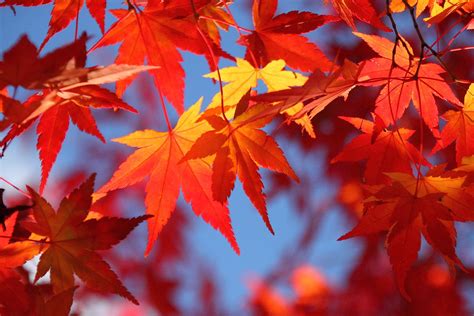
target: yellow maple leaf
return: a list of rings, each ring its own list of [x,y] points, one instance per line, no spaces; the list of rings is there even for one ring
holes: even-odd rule
[[[430,12],[430,17],[423,20],[426,22],[432,24],[438,23],[445,19],[449,15],[461,8],[468,13],[472,13],[474,10],[474,0],[451,0],[449,1],[445,1],[442,6],[435,1]]]
[[[281,59],[272,61],[261,69],[253,67],[247,60],[236,58],[236,66],[227,67],[220,70],[221,80],[228,83],[223,88],[224,100],[224,104],[232,106],[236,105],[249,90],[257,87],[258,80],[262,80],[266,87],[268,92],[283,90],[293,86],[301,86],[306,82],[307,77],[292,71],[284,70],[285,66],[285,61]],[[315,137],[314,131],[309,117],[306,115],[295,120],[296,123],[302,126],[311,137]],[[213,98],[208,108],[214,108],[221,105],[221,95],[219,91]],[[303,105],[300,103],[284,111],[285,114],[291,116],[299,112]],[[219,76],[217,71],[204,75],[204,77],[219,80]],[[232,108],[230,116],[232,117],[235,110]]]

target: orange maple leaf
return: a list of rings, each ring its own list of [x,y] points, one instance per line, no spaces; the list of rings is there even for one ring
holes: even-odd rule
[[[110,191],[126,187],[134,184],[148,176],[150,177],[146,188],[147,193],[145,200],[146,212],[155,216],[148,221],[149,235],[148,244],[145,254],[149,254],[159,234],[167,222],[175,208],[180,189],[182,188],[185,200],[191,204],[194,212],[222,233],[227,239],[235,251],[239,254],[239,249],[232,228],[227,205],[219,203],[213,199],[211,191],[211,180],[212,172],[209,160],[199,159],[179,163],[197,139],[204,133],[210,130],[210,126],[205,121],[197,122],[202,99],[183,113],[172,131],[164,132],[159,132],[152,130],[137,131],[114,141],[139,148],[122,163],[109,182],[99,189],[96,193],[96,197],[99,198]]]
[[[260,129],[269,123],[274,115],[260,115],[269,107],[265,105],[256,105],[248,109],[230,123],[217,116],[205,117],[215,129],[203,134],[194,144],[184,158],[185,161],[200,158],[204,158],[215,154],[215,159],[212,166],[212,193],[215,200],[225,203],[230,195],[237,175],[242,182],[244,190],[260,214],[269,230],[274,233],[267,213],[265,196],[262,191],[263,184],[258,170],[259,166],[285,174],[297,181],[299,181],[297,176],[292,169],[278,145],[273,139]]]
[[[456,160],[458,164],[461,164],[462,158],[468,156],[474,155],[474,84],[471,84],[465,96],[464,105],[460,110],[450,110],[444,113],[442,116],[447,122],[441,133],[441,138],[433,150],[435,152],[450,145],[452,142],[456,141]]]

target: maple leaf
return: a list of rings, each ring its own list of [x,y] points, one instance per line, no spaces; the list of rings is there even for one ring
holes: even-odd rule
[[[37,128],[38,140],[37,145],[42,165],[42,174],[40,186],[40,192],[42,192],[46,184],[51,169],[61,148],[67,132],[69,123],[69,119],[82,131],[96,137],[105,144],[105,140],[98,128],[89,107],[96,108],[125,109],[132,112],[137,113],[135,109],[125,103],[113,93],[97,86],[90,86],[88,87],[83,87],[68,91],[68,98],[57,97],[52,101],[56,104],[43,113],[40,118]]]
[[[237,105],[247,92],[252,89],[257,87],[259,79],[263,81],[269,92],[287,89],[292,86],[301,86],[306,82],[307,78],[300,74],[295,72],[284,70],[285,64],[284,60],[273,60],[261,69],[256,68],[244,59],[236,58],[236,66],[232,67],[227,67],[220,70],[220,76],[221,80],[228,83],[223,87],[224,101],[224,105]],[[310,120],[307,115],[295,120],[296,123],[302,126],[311,137],[315,137],[314,131]],[[290,116],[300,111],[302,107],[301,102],[283,111]],[[208,108],[214,108],[221,105],[221,95],[219,91],[213,98]],[[215,80],[219,80],[219,75],[217,71],[203,76]],[[232,111],[228,111],[231,117],[233,117]]]
[[[456,160],[459,165],[463,157],[474,155],[474,84],[471,84],[464,98],[464,106],[459,110],[450,110],[444,113],[442,116],[447,122],[441,133],[441,136],[432,152],[435,152],[450,145],[452,142],[456,141]]]
[[[38,94],[34,102],[29,102],[19,107],[19,102],[4,95],[0,95],[3,102],[3,113],[10,122],[16,124],[24,124],[37,117],[55,104],[52,100],[57,96],[66,99],[84,92],[84,99],[91,100],[95,98],[104,99],[98,92],[92,93],[87,93],[91,88],[89,86],[115,82],[146,70],[155,69],[157,67],[149,66],[111,65],[105,67],[99,66],[84,68],[87,56],[86,47],[87,35],[83,34],[77,41],[57,49],[43,57],[39,58],[39,53],[35,46],[30,41],[27,36],[23,36],[11,49],[4,53],[3,60],[0,64],[0,89],[7,86],[22,87],[29,89],[38,89],[43,90],[43,94]],[[102,99],[96,103],[103,103]]]
[[[3,284],[0,288],[0,314],[5,315],[24,315],[28,310],[28,294],[21,280],[21,277],[18,272],[5,266],[2,264],[0,268],[0,284]],[[3,231],[0,231],[1,235],[0,242],[0,254],[4,254],[3,248],[8,245],[13,235],[14,227],[17,222],[17,217],[18,213],[13,213],[11,216],[7,217],[5,221],[2,223],[4,227]],[[0,209],[3,211],[6,207],[3,203],[3,189],[0,189]],[[0,255],[0,262],[4,262]]]
[[[243,36],[240,41],[243,45],[247,46],[245,58],[253,63],[258,63],[254,66],[263,67],[273,60],[281,59],[285,60],[288,66],[304,71],[312,71],[317,68],[324,71],[330,69],[331,63],[315,44],[308,41],[305,37],[300,34],[309,32],[329,22],[337,21],[338,17],[318,15],[310,12],[303,12],[293,11],[275,16],[278,0],[254,0],[252,13],[255,30],[251,34]]]
[[[433,7],[434,3],[437,1],[431,0],[391,0],[390,5],[390,11],[395,12],[403,12],[406,8],[405,2],[412,8],[416,5],[415,17],[419,17],[420,14],[429,6],[429,7]]]
[[[340,117],[364,133],[351,140],[338,155],[331,160],[331,163],[346,161],[354,161],[367,160],[364,176],[368,184],[377,184],[391,182],[385,172],[404,172],[409,173],[412,169],[412,163],[420,163],[420,158],[424,165],[430,165],[421,155],[417,149],[409,142],[409,138],[413,135],[415,131],[403,128],[399,128],[392,131],[387,130],[383,122],[376,119],[375,123],[360,118],[348,117]]]
[[[292,315],[292,308],[290,303],[285,297],[269,284],[265,281],[254,277],[248,281],[248,287],[251,292],[251,295],[249,299],[249,302],[253,307],[256,311],[257,315]]]
[[[214,129],[203,134],[196,141],[184,157],[184,161],[200,159],[216,154],[212,167],[212,194],[214,199],[225,204],[234,186],[237,174],[241,181],[245,192],[259,212],[270,232],[274,233],[267,213],[265,196],[262,191],[263,184],[258,170],[259,166],[287,175],[296,181],[300,181],[284,156],[283,152],[272,138],[260,129],[272,121],[273,115],[259,115],[269,106],[263,105],[255,105],[236,118],[231,122],[227,122],[221,118],[216,116],[207,119]]]
[[[2,285],[0,288],[0,313],[3,315],[28,315],[27,313],[29,309],[29,299],[28,294],[22,281],[21,275],[16,271],[12,269],[6,269],[0,268],[0,282]]]
[[[38,89],[42,88],[45,81],[62,73],[70,65],[80,61],[86,55],[80,53],[84,42],[84,46],[87,37],[83,36],[77,41],[60,48],[39,59],[39,52],[36,47],[29,39],[26,35],[23,35],[10,49],[3,54],[3,59],[0,63],[0,87],[3,88],[9,85],[16,87],[21,86],[28,89]]]
[[[43,47],[49,40],[52,37],[57,33],[64,29],[74,20],[79,18],[79,13],[84,3],[84,0],[54,0],[54,5],[51,15],[48,32],[40,47]],[[105,16],[106,0],[85,0],[88,10],[99,26],[103,34],[104,31],[104,24]],[[10,6],[14,5],[27,6],[36,6],[46,4],[52,2],[53,0],[4,0],[0,5],[1,6]]]
[[[220,46],[220,39],[219,28],[227,31],[230,25],[234,25],[234,21],[231,15],[224,9],[232,1],[224,0],[177,0],[169,1],[153,0],[149,1],[145,0],[134,1],[136,5],[145,6],[149,9],[164,11],[170,16],[175,16],[180,18],[193,16],[194,19],[198,18],[198,23],[201,30],[204,33],[218,46]],[[211,60],[209,60],[211,68],[216,68],[211,65]]]
[[[439,23],[445,19],[450,15],[455,12],[459,10],[467,14],[468,15],[474,13],[474,5],[472,1],[468,0],[453,0],[449,1],[445,1],[442,6],[436,1],[434,1],[430,12],[430,17],[425,18],[424,21],[431,24],[435,24]]]
[[[2,226],[4,233],[7,229],[7,225],[6,222],[13,214],[17,214],[14,212],[23,211],[31,208],[32,207],[28,205],[18,205],[11,207],[7,207],[4,203],[3,199],[4,189],[0,187],[0,223]],[[8,231],[6,234],[8,235]],[[0,244],[1,246],[1,242],[0,240]]]
[[[218,46],[220,46],[221,39],[219,31],[219,28],[227,31],[230,25],[234,23],[232,16],[226,11],[222,9],[223,1],[219,0],[212,0],[208,4],[201,7],[196,7],[197,2],[193,4],[195,4],[196,11],[199,16],[199,21],[198,21],[200,28],[204,33],[208,35],[211,40]]]
[[[209,124],[204,121],[197,122],[202,101],[201,99],[183,113],[172,131],[162,132],[151,130],[136,131],[115,141],[138,149],[121,164],[110,180],[95,193],[97,199],[110,191],[126,187],[134,184],[149,176],[149,180],[146,189],[145,205],[147,214],[154,214],[153,218],[148,221],[149,234],[148,243],[145,255],[149,254],[159,234],[169,219],[176,206],[176,202],[181,188],[186,201],[191,204],[194,212],[222,233],[235,251],[239,254],[239,249],[235,239],[226,203],[221,204],[213,199],[211,191],[211,181],[212,171],[209,162],[203,158],[179,163],[197,139],[204,133],[210,130]]]
[[[95,174],[67,197],[62,200],[57,212],[55,212],[51,205],[32,189],[28,188],[34,202],[33,211],[34,222],[23,222],[23,226],[33,233],[29,240],[9,244],[0,250],[0,261],[7,267],[13,267],[22,261],[28,260],[34,256],[36,251],[41,253],[35,278],[35,282],[51,270],[51,281],[54,293],[58,294],[74,287],[74,274],[84,281],[87,286],[103,292],[115,293],[128,299],[138,305],[136,300],[124,286],[110,267],[96,251],[109,249],[126,237],[138,224],[147,219],[148,215],[129,219],[109,217],[95,218],[88,218],[91,203]]]
[[[292,119],[299,119],[306,115],[311,119],[327,107],[331,102],[340,97],[342,97],[346,100],[351,90],[358,85],[358,81],[366,80],[366,77],[360,78],[360,71],[362,67],[347,60],[345,60],[343,65],[334,72],[326,75],[318,70],[314,71],[302,87],[294,87],[284,90],[271,92],[255,96],[252,99],[258,102],[270,102],[274,103],[284,111],[302,102],[303,106],[297,113],[292,114]]]
[[[0,249],[0,262],[2,267],[7,268],[15,268],[20,266],[34,257],[40,253],[42,249],[42,245],[38,243],[29,241],[20,241],[9,244],[5,246]]]
[[[72,306],[74,293],[77,287],[72,287],[56,294],[46,300],[39,292],[40,291],[35,291],[36,315],[41,316],[47,316],[51,315],[58,316],[66,316],[70,314],[70,310]]]
[[[149,65],[159,66],[160,69],[151,71],[156,86],[173,105],[180,115],[184,110],[183,100],[184,82],[184,71],[180,64],[182,59],[177,47],[198,54],[209,55],[209,49],[198,31],[192,12],[190,3],[188,0],[185,13],[182,11],[183,7],[176,4],[177,8],[173,6],[167,6],[161,3],[149,3],[145,9],[138,11],[134,8],[130,10],[111,10],[112,14],[119,19],[90,50],[122,42],[115,63],[120,64],[127,64],[142,65],[146,58]],[[121,96],[134,78],[117,82],[117,95]],[[210,47],[216,55],[232,58],[221,50],[213,41]],[[187,15],[181,16],[187,12]]]
[[[472,194],[466,186],[468,184],[466,175],[441,171],[437,171],[435,166],[424,177],[417,179],[404,173],[389,173],[391,179],[398,182],[404,186],[408,192],[414,195],[418,194],[420,197],[431,194],[443,194],[439,201],[444,206],[449,209],[453,220],[457,221],[466,222],[474,220],[474,214],[472,211],[472,206],[474,202],[474,198]]]
[[[19,273],[15,270],[11,269],[0,269],[0,281],[2,285],[0,289],[0,313],[3,315],[19,315],[52,316],[68,316],[72,305],[74,293],[77,287],[69,289],[55,295],[51,295],[50,285],[45,284],[34,286],[25,280],[26,276]]]
[[[0,273],[3,268],[13,268],[21,265],[35,256],[41,251],[41,245],[29,242],[17,242],[9,244],[9,242],[13,234],[14,227],[17,220],[17,216],[18,214],[15,207],[7,208],[3,202],[3,189],[0,189],[0,206],[3,230],[2,232],[2,238],[0,238],[0,267],[1,265]],[[25,207],[26,210],[26,206],[20,206],[21,208]]]
[[[457,171],[472,172],[474,172],[474,155],[472,156],[464,157],[462,158],[460,166],[453,170]]]
[[[405,112],[411,101],[435,137],[439,136],[438,126],[439,122],[438,112],[435,97],[448,101],[455,105],[461,104],[447,83],[440,75],[445,72],[439,65],[432,63],[423,63],[417,58],[413,57],[413,51],[408,42],[402,39],[396,46],[395,65],[391,62],[395,44],[383,37],[358,33],[353,33],[362,39],[380,56],[366,61],[361,76],[369,76],[372,80],[365,83],[367,85],[384,85],[376,101],[375,113],[381,117],[387,125],[394,124]]]
[[[421,233],[433,248],[439,251],[450,265],[455,264],[463,268],[465,267],[455,253],[456,239],[456,231],[453,221],[474,221],[472,209],[474,197],[465,190],[465,176],[454,176],[448,173],[437,175],[435,171],[430,171],[435,174],[416,178],[406,173],[394,173],[388,174],[394,182],[390,185],[379,187],[368,188],[372,193],[365,203],[365,212],[359,222],[351,231],[340,238],[342,240],[354,237],[388,231],[386,246],[396,277],[399,288],[405,297],[409,297],[405,289],[405,281],[408,272],[416,260],[421,244]]]
[[[44,189],[51,169],[57,157],[67,132],[70,119],[81,130],[96,137],[103,142],[106,142],[98,129],[90,108],[103,108],[122,109],[137,113],[135,109],[124,102],[113,93],[97,85],[112,82],[151,68],[144,66],[112,65],[105,67],[99,67],[83,68],[86,60],[86,54],[85,43],[87,38],[84,34],[78,41],[56,50],[42,58],[38,58],[36,49],[27,37],[23,37],[17,44],[4,55],[5,60],[16,62],[5,64],[0,69],[0,83],[3,74],[6,84],[20,85],[35,89],[43,89],[42,93],[32,96],[23,104],[5,97],[4,113],[7,119],[13,124],[9,134],[0,142],[1,146],[5,145],[14,137],[19,135],[31,125],[33,120],[39,117],[40,121],[37,128],[38,140],[37,146],[42,164],[42,177],[40,187],[40,193]],[[33,72],[36,76],[33,81],[28,75],[32,70],[21,64],[29,56],[33,56],[31,67],[37,70]],[[17,52],[21,53],[16,58],[13,54]],[[40,70],[45,70],[45,73],[36,74]],[[27,51],[19,52],[20,48]],[[16,64],[19,68],[13,69]]]
[[[371,25],[386,32],[392,31],[384,25],[380,20],[377,13],[369,0],[331,0],[332,5],[336,10],[343,21],[344,20],[353,30],[357,30],[354,21],[354,17],[361,21]]]

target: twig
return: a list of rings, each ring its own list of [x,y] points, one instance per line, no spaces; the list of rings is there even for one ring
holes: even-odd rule
[[[16,190],[23,195],[30,199],[32,198],[31,195],[21,189],[15,185],[11,182],[0,176],[0,180],[4,182],[15,189]]]
[[[226,121],[227,123],[231,123],[230,122],[225,113],[224,99],[224,95],[221,75],[219,67],[216,60],[215,55],[211,46],[208,40],[201,30],[199,26],[199,14],[196,9],[195,7],[194,0],[190,0],[194,15],[194,16],[196,23],[196,28],[201,37],[205,43],[217,72],[219,84],[220,92],[221,110],[223,117]]]

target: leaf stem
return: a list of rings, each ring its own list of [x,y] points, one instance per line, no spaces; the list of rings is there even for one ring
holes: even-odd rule
[[[169,132],[172,132],[172,127],[170,123],[169,117],[165,104],[163,95],[161,90],[158,86],[158,90],[157,88],[159,94],[160,100],[161,105],[166,122],[167,126]]]
[[[31,195],[21,189],[15,185],[11,182],[0,176],[0,180],[4,182],[16,190],[23,195],[30,199],[31,199]]]
[[[78,36],[79,22],[79,17],[80,7],[82,3],[82,1],[78,1],[76,13],[75,28],[74,41],[77,41]]]
[[[387,82],[387,95],[391,116],[396,133],[400,141],[403,145],[405,149],[407,154],[413,162],[419,175],[421,172],[421,164],[418,164],[415,157],[411,157],[411,153],[407,148],[404,140],[397,125],[397,121],[392,107],[390,85],[391,79],[393,69],[398,66],[396,63],[396,50],[398,45],[398,41],[400,41],[405,49],[407,53],[410,57],[409,64],[405,74],[405,78],[401,84],[400,92],[397,103],[397,106],[399,106],[402,93],[403,87],[406,81],[406,76],[410,71],[412,59],[413,57],[407,45],[400,35],[398,31],[397,25],[390,10],[389,1],[390,0],[386,0],[386,12],[389,17],[396,36],[392,53],[392,58],[391,65]],[[422,155],[420,152],[420,163]],[[418,62],[421,63],[421,60]]]
[[[164,100],[164,98],[161,90],[158,84],[156,78],[155,80],[155,84],[157,87],[158,92],[160,97],[160,101],[163,112],[166,122],[168,130],[171,134],[172,130],[172,127],[170,123],[169,117]],[[130,8],[130,2],[128,2],[129,6],[129,9],[133,10],[134,13],[139,27],[142,38],[144,38],[143,26],[142,25],[140,21],[140,19],[137,12],[138,8],[132,5]],[[148,48],[146,44],[145,47],[148,57],[148,58],[153,55],[148,51]]]
[[[210,43],[209,42],[205,35],[200,28],[198,23],[199,21],[199,14],[196,10],[194,3],[194,0],[189,0],[191,1],[191,5],[193,10],[196,23],[195,25],[197,30],[205,44],[210,54],[213,63],[218,75],[219,86],[220,90],[221,107],[221,111],[223,116],[227,123],[231,123],[230,122],[225,113],[224,99],[224,95],[221,75],[219,67],[214,53]]]
[[[245,45],[253,62],[255,67],[258,67],[259,65],[257,62],[257,60],[247,41],[245,41]],[[226,1],[223,1],[223,3],[230,16],[232,20],[235,25],[238,25]],[[241,33],[240,28],[236,28],[238,33],[239,33],[240,38],[243,38],[243,34]]]
[[[10,236],[0,235],[0,238],[6,239],[10,239],[22,241],[27,241],[44,244],[51,244],[51,242],[46,240],[47,239],[36,240],[30,239],[26,237],[20,237]]]
[[[456,82],[456,78],[448,68],[444,61],[442,60],[440,56],[436,50],[426,42],[418,24],[416,19],[415,10],[414,6],[410,6],[407,0],[402,0],[406,7],[408,7],[412,22],[421,44],[420,60],[416,71],[414,77],[416,79],[418,75],[421,66],[421,62],[424,58],[424,48],[427,48],[432,54],[439,62],[444,69],[450,76],[453,81]]]
[[[236,30],[238,30],[251,33],[252,32],[253,32],[252,30],[242,27],[234,23],[230,23],[225,21],[210,17],[202,15],[199,15],[199,19],[200,18],[212,21],[218,23],[224,24],[236,28]]]
[[[416,88],[418,100],[420,116],[419,114],[419,128],[420,136],[419,153],[420,151],[419,164],[420,168],[418,170],[418,174],[417,178],[421,177],[421,168],[423,155],[424,141],[424,137],[423,116],[423,109],[421,103],[421,93],[419,83],[418,79],[416,82]],[[418,189],[418,184],[416,189],[417,191]],[[417,181],[418,183],[418,178]]]

